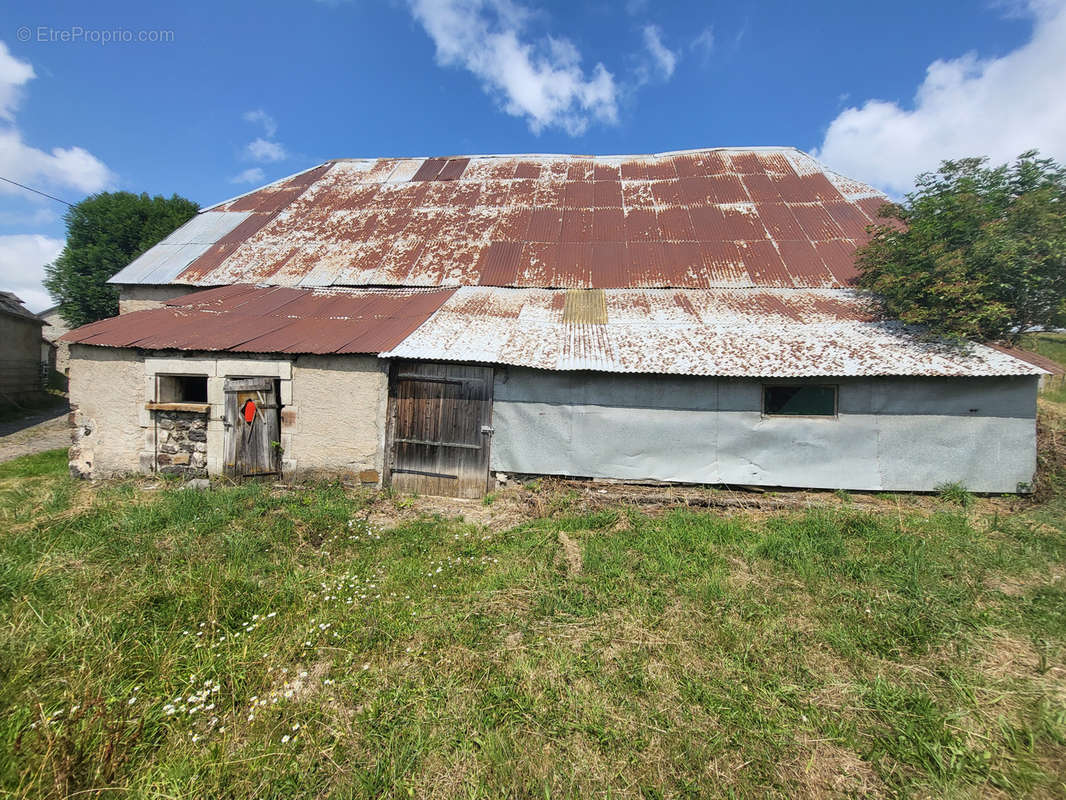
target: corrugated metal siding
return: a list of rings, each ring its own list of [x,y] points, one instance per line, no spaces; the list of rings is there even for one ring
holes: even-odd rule
[[[846,290],[744,289],[662,290],[619,289],[603,291],[607,324],[567,320],[567,292],[557,290],[462,287],[420,327],[383,357],[497,363],[541,369],[754,377],[918,375],[931,376],[978,376],[1042,374],[1039,368],[990,347],[975,345],[965,348],[919,339],[898,324],[873,320],[863,295]]]

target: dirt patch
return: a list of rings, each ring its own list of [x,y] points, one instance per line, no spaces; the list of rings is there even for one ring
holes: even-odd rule
[[[558,531],[557,536],[558,540],[562,548],[564,556],[570,575],[575,576],[581,574],[583,563],[581,549],[579,544],[562,531]]]
[[[796,796],[812,798],[862,797],[880,797],[887,796],[886,788],[871,764],[865,761],[854,752],[830,740],[803,736],[797,743],[800,749],[799,756],[792,762],[782,765],[781,770],[782,779],[796,790]]]
[[[1037,419],[1037,473],[1033,496],[1038,501],[1044,501],[1052,497],[1066,472],[1066,416],[1041,399]]]
[[[382,492],[367,508],[366,521],[376,527],[389,528],[415,521],[421,518],[438,516],[445,519],[458,520],[487,528],[494,532],[510,529],[528,520],[522,504],[515,500],[513,493],[494,498],[493,502],[460,498],[423,496],[401,496],[391,497]]]
[[[1032,572],[1022,575],[1002,575],[996,574],[988,576],[984,581],[985,587],[1012,597],[1019,597],[1034,589],[1042,587],[1051,587],[1062,583],[1066,577],[1066,573],[1061,569],[1052,567],[1049,572]],[[1059,532],[1049,526],[1043,526],[1049,528],[1048,532],[1057,533]]]

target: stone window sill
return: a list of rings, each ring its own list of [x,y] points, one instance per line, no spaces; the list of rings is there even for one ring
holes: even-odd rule
[[[210,409],[210,404],[206,403],[178,403],[148,402],[145,407],[149,410],[154,411],[171,411],[201,413],[209,413]]]

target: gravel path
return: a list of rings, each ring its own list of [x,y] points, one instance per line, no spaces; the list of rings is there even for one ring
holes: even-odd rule
[[[22,456],[70,446],[71,440],[67,408],[57,407],[16,421],[0,424],[0,463]]]

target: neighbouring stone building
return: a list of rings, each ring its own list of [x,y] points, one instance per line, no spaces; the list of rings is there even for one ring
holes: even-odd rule
[[[25,308],[20,299],[12,293],[0,291],[0,403],[16,403],[40,391],[43,387],[44,362],[42,362],[42,329],[45,325],[45,321]]]
[[[69,372],[69,344],[60,338],[72,328],[60,315],[58,306],[54,306],[43,311],[38,315],[45,321],[46,325],[43,330],[45,352],[44,359],[57,374],[65,381]]]

